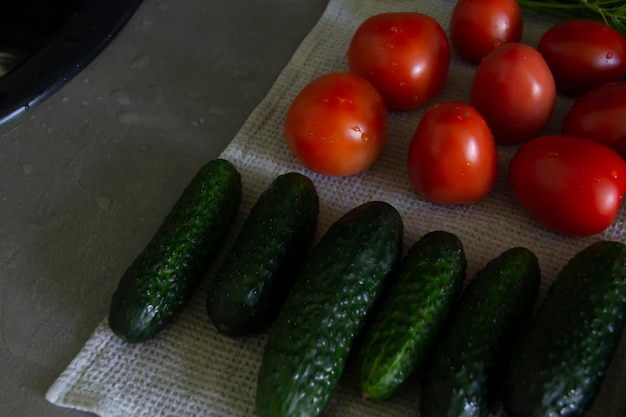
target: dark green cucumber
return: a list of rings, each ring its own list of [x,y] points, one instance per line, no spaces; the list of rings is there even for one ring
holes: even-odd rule
[[[504,402],[509,415],[513,417],[540,416],[582,416],[591,403],[596,394],[617,344],[622,330],[626,324],[626,245],[620,242],[600,241],[587,247],[574,256],[561,270],[538,309],[513,356],[506,380]]]
[[[122,339],[129,342],[141,342],[153,336],[167,325],[178,313],[194,291],[228,232],[236,215],[241,199],[242,187],[240,174],[230,162],[222,159],[215,159],[203,166],[185,189],[148,244],[123,275],[113,296],[108,318],[110,329]]]
[[[425,373],[420,399],[420,417],[475,417],[484,416],[491,406],[501,380],[501,369],[505,366],[515,336],[530,316],[538,292],[540,281],[540,272],[537,257],[528,249],[517,247],[505,251],[483,267],[465,289],[440,342],[434,347],[433,356]]]
[[[303,264],[314,238],[319,212],[319,198],[313,182],[302,174],[292,172],[277,177],[261,195],[249,213],[236,240],[209,286],[206,304],[209,317],[219,331],[230,336],[244,336],[263,331],[275,317]]]
[[[332,225],[313,248],[294,286],[288,296],[270,332],[259,372],[256,401],[256,417],[318,416],[325,410],[343,372],[352,346],[380,294],[383,284],[399,261],[402,251],[403,226],[401,215],[388,203],[373,201],[352,209]]]
[[[402,385],[418,366],[438,335],[447,316],[462,289],[467,265],[461,241],[453,234],[442,231],[434,231],[425,235],[412,246],[400,265],[398,273],[364,336],[358,355],[359,379],[362,392],[367,397],[375,399],[389,398]]]

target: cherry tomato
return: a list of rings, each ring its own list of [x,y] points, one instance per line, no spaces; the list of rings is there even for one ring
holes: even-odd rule
[[[533,47],[520,43],[509,43],[496,48],[485,57],[477,67],[471,87],[470,102],[484,117],[491,129],[497,143],[505,144],[520,143],[542,132],[550,121],[556,105],[556,88],[551,72],[540,54]]]
[[[626,81],[616,81],[596,88],[582,96],[575,102],[566,115],[563,122],[562,133],[586,137],[595,141],[606,145],[617,151],[622,157],[626,158]]]
[[[457,102],[442,102],[428,110],[419,123],[411,141],[408,154],[408,172],[410,181],[417,194],[429,201],[439,204],[457,204],[477,202],[487,196],[494,186],[498,171],[498,155],[496,145],[487,124],[479,112],[468,104]]]
[[[450,48],[446,34],[436,20],[424,14],[408,12],[378,14],[364,21],[353,35],[347,54],[350,70],[364,77],[378,89],[390,109],[409,110],[423,106],[432,100],[443,87],[447,77],[450,60]]]
[[[539,222],[557,232],[574,236],[587,236],[601,232],[611,225],[617,215],[626,186],[626,162],[612,149],[586,138],[564,135],[547,135],[535,138],[521,145],[510,161],[509,168],[509,182],[518,200],[528,213]]]
[[[339,72],[324,75],[314,80],[304,87],[291,103],[284,122],[284,132],[289,149],[307,168],[322,174],[336,176],[349,176],[365,170],[375,162],[382,150],[386,140],[387,110],[381,96],[371,84],[356,74]]]
[[[516,0],[459,0],[454,8],[451,16],[449,30],[451,43],[460,56],[473,63],[479,63],[481,59],[494,49],[504,43],[517,42],[521,40],[523,29],[523,20],[520,6]]]
[[[608,82],[620,80],[626,73],[626,41],[620,33],[601,22],[596,21],[575,19],[562,22],[552,27],[542,36],[537,47],[552,71],[558,90],[566,93],[581,94]]]

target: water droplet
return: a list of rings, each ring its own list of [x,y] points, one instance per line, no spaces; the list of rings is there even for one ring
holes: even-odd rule
[[[406,82],[402,81],[399,83],[400,88],[401,87],[405,87],[406,86]]]
[[[608,52],[606,55],[606,59],[613,59],[614,57],[614,53],[612,52]]]
[[[122,90],[115,90],[110,93],[110,97],[117,102],[122,105],[127,106],[131,104],[131,101],[129,96]]]
[[[40,127],[46,131],[46,132],[51,133],[52,133],[52,128],[50,127],[45,123],[41,123]]]
[[[369,141],[369,139],[370,139],[368,134],[366,133],[362,133],[361,136],[361,141],[365,143]]]
[[[356,126],[352,126],[351,129],[352,130],[356,132],[361,132],[361,131],[360,127],[355,125]]]
[[[65,103],[69,101],[69,97],[65,96],[61,99],[61,102]]]
[[[391,66],[394,67],[398,67],[398,63],[394,61],[394,62],[391,63]]]
[[[611,177],[614,179],[618,179],[618,174],[616,170],[612,170],[611,173]]]
[[[502,45],[502,40],[500,39],[495,39],[494,43],[494,47],[496,48]]]
[[[23,163],[22,163],[21,167],[24,175],[32,175],[34,172],[34,168],[32,164],[27,162]]]
[[[399,30],[397,26],[393,26],[390,28],[391,32],[397,33]]]
[[[329,103],[330,101],[330,99],[326,97],[324,99],[323,97],[323,102],[325,103]]]
[[[394,49],[394,45],[391,43],[387,43],[385,46],[389,49]]]
[[[137,69],[142,69],[147,66],[150,62],[150,56],[146,55],[141,55],[136,57],[131,60],[131,67]]]
[[[593,181],[596,183],[600,183],[600,178],[596,177],[593,177]]]
[[[138,116],[136,113],[127,111],[121,111],[117,113],[117,120],[122,123],[125,124],[130,124],[138,120]]]
[[[110,209],[112,202],[111,198],[107,196],[97,196],[96,198],[96,202],[99,208],[104,211],[108,211]]]

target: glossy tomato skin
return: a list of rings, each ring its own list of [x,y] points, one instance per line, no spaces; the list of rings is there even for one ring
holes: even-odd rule
[[[542,132],[551,120],[556,104],[556,89],[553,77],[547,65],[537,50],[523,43],[508,43],[496,48],[485,57],[477,67],[471,87],[470,102],[484,117],[491,129],[497,143],[504,144],[520,143]]]
[[[367,19],[355,31],[347,53],[349,69],[364,77],[378,89],[390,109],[401,110],[410,110],[427,105],[445,85],[450,62],[450,46],[445,32],[436,20],[424,14],[411,12],[380,13]]]
[[[601,22],[587,20],[575,19],[565,21],[554,26],[544,33],[538,44],[537,49],[543,56],[551,70],[555,79],[558,90],[565,93],[582,94],[592,89],[608,82],[620,80],[626,73],[626,41],[620,33]]]
[[[284,133],[289,149],[307,168],[322,174],[332,176],[349,176],[365,170],[376,161],[383,149],[386,141],[387,117],[387,110],[381,96],[373,86],[358,75],[344,72],[335,72],[323,75],[306,85],[293,100],[286,114],[284,125]]]
[[[563,121],[562,133],[585,137],[610,147],[619,153],[622,157],[626,158],[626,80],[608,83],[594,89],[577,99],[566,115]]]
[[[507,43],[520,41],[523,33],[523,20],[520,6],[516,0],[458,0],[451,15],[449,29],[451,43],[460,56],[473,63],[478,64],[484,56],[500,45]]]
[[[418,124],[411,141],[408,154],[408,173],[411,184],[418,195],[431,202],[444,205],[473,203],[486,197],[494,187],[498,172],[498,154],[496,145],[487,124],[477,110],[467,104],[459,102],[442,102],[429,109]]]
[[[573,236],[587,236],[599,233],[611,225],[618,213],[626,186],[626,164],[622,158],[610,148],[586,138],[564,135],[548,135],[535,138],[521,145],[512,158],[509,165],[509,182],[518,200],[527,212],[540,223],[557,232]]]

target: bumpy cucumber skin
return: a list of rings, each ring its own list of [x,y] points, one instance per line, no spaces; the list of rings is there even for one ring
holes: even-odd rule
[[[395,393],[419,365],[437,337],[451,309],[462,289],[466,271],[467,264],[462,243],[454,234],[443,231],[434,231],[425,235],[413,245],[401,263],[388,294],[386,294],[363,339],[358,356],[359,379],[362,392],[367,398],[380,399],[388,398]]]
[[[538,309],[513,356],[506,380],[504,401],[508,414],[513,417],[542,416],[582,416],[593,400],[605,373],[626,322],[626,245],[620,242],[600,241],[587,247],[574,256],[561,271]]]
[[[319,213],[319,199],[314,183],[307,177],[294,171],[278,176],[261,195],[248,215],[236,240],[209,286],[206,304],[209,317],[219,331],[230,336],[246,336],[263,331],[275,317],[303,264],[313,241]]]
[[[242,186],[240,174],[231,162],[221,159],[210,160],[201,168],[185,189],[151,240],[122,276],[111,302],[108,318],[110,329],[123,340],[129,342],[142,342],[158,333],[178,314],[199,283],[231,227],[241,201]]]
[[[539,289],[540,273],[538,261],[535,255],[526,248],[517,247],[505,251],[480,270],[464,291],[442,339],[434,349],[434,353],[422,385],[420,400],[420,417],[475,417],[484,416],[491,404],[515,336],[530,316]]]
[[[333,224],[313,248],[301,273],[287,298],[270,332],[259,372],[256,401],[257,417],[305,416],[312,417],[321,415],[326,408],[343,372],[352,346],[375,302],[385,281],[396,267],[402,252],[403,223],[400,215],[395,208],[385,202],[373,201],[354,208]]]

